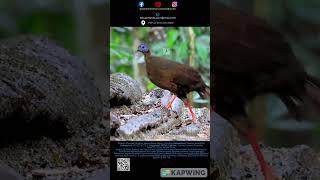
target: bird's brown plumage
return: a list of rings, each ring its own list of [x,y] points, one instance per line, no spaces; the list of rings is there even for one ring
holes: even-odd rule
[[[202,96],[209,94],[209,90],[203,81],[198,71],[191,67],[187,65],[175,62],[164,58],[151,55],[149,51],[149,53],[145,53],[146,67],[148,76],[151,81],[156,85],[161,88],[166,89],[177,95],[179,98],[184,99],[189,92],[196,91]]]

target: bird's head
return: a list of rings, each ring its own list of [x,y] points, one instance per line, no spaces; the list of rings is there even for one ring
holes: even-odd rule
[[[144,53],[144,54],[149,52],[149,48],[147,44],[143,43],[139,45],[137,51],[142,52],[140,53]]]

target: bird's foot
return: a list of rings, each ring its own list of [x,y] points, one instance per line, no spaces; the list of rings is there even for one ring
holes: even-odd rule
[[[194,112],[192,112],[192,119],[193,123],[197,123],[197,121],[196,116]]]
[[[187,106],[191,114],[193,123],[196,123],[197,121],[195,113],[193,111],[191,106],[187,100],[184,100],[185,105]]]
[[[165,107],[168,109],[170,109],[172,106],[173,105],[168,103]]]
[[[177,96],[175,95],[173,95],[170,100],[168,104],[167,103],[166,108],[170,109],[171,108],[173,103]]]

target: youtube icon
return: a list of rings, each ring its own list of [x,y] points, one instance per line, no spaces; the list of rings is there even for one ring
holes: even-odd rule
[[[154,3],[154,7],[159,8],[162,6],[162,2],[158,1],[157,1],[155,2]]]

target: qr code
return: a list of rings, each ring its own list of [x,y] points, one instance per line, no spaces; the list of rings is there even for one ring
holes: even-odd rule
[[[130,158],[117,158],[117,171],[130,171]]]

